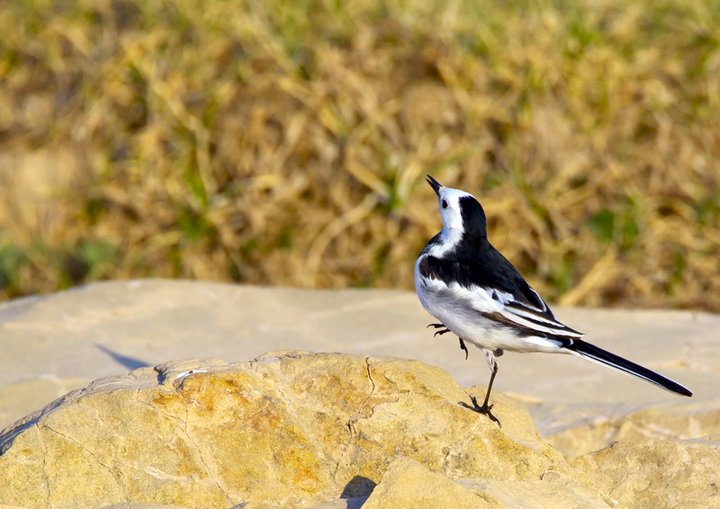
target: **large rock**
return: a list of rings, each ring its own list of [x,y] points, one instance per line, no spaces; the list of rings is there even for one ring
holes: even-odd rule
[[[464,508],[571,509],[577,508],[590,509],[606,509],[610,507],[598,493],[576,481],[560,474],[556,471],[548,471],[541,478],[530,480],[464,479],[456,482],[436,472],[432,472],[415,461],[405,458],[401,458],[392,462],[362,509],[413,509]]]
[[[526,411],[499,401],[497,410],[506,432],[486,418],[457,404],[470,399],[443,371],[414,361],[381,360],[335,355],[292,353],[266,356],[246,364],[183,363],[136,370],[126,377],[105,379],[68,396],[14,428],[3,437],[0,475],[6,488],[0,498],[2,503],[34,506],[57,505],[88,507],[123,502],[171,503],[196,507],[222,507],[244,502],[270,502],[286,505],[307,506],[345,496],[367,495],[394,457],[406,456],[453,478],[535,479],[552,466],[566,462],[537,435]]]
[[[503,427],[461,405],[470,401],[468,395],[443,370],[415,361],[294,352],[268,354],[245,364],[229,364],[218,361],[188,361],[135,370],[126,376],[102,379],[59,400],[6,430],[0,438],[0,504],[34,507],[97,507],[118,504],[171,504],[188,507],[230,507],[244,503],[246,508],[296,507],[357,508],[370,496],[367,507],[400,507],[392,501],[406,499],[408,507],[437,507],[436,500],[455,500],[459,506],[498,507],[613,507],[619,501],[624,507],[684,507],[681,500],[704,500],[707,506],[720,504],[711,471],[720,459],[713,444],[699,439],[690,445],[676,440],[632,441],[590,455],[567,459],[539,436],[525,407],[519,401],[496,394],[494,411]],[[480,387],[469,392],[482,395]]]
[[[621,416],[597,416],[580,425],[576,424],[548,437],[549,442],[558,450],[569,456],[578,456],[601,449],[616,442],[639,441],[650,439],[661,439],[674,438],[686,441],[711,437],[720,438],[720,398],[699,403],[684,399],[672,404],[656,405]]]
[[[366,509],[433,509],[446,507],[456,509],[500,509],[504,506],[493,498],[480,496],[454,482],[445,476],[431,471],[415,461],[405,458],[400,458],[391,463],[383,476],[381,481],[367,501],[362,507]]]
[[[386,355],[419,360],[443,368],[462,386],[487,383],[489,375],[482,352],[471,347],[468,361],[452,334],[435,338],[425,326],[432,318],[423,310],[413,292],[378,290],[307,290],[283,288],[265,288],[194,281],[141,280],[97,283],[50,295],[22,299],[0,304],[0,341],[3,365],[0,375],[0,429],[67,392],[98,378],[121,374],[141,366],[151,366],[172,359],[210,357],[231,360],[251,359],[269,350],[290,349],[339,352],[360,355]],[[566,309],[555,307],[556,316],[572,327],[585,332],[597,344],[676,379],[696,391],[692,401],[700,403],[715,399],[720,382],[720,316],[689,311]],[[646,383],[571,356],[507,354],[502,357],[495,388],[525,396],[539,430],[547,436],[592,419],[622,415],[648,405],[678,401],[678,397]]]
[[[720,507],[720,445],[717,441],[703,440],[694,442],[675,440],[632,440],[625,442],[618,442],[604,449],[577,459],[576,464],[588,472],[598,472],[593,482],[600,490],[611,495],[621,507],[666,508],[697,508]]]

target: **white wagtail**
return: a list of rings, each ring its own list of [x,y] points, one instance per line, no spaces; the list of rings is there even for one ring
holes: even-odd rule
[[[569,353],[635,376],[680,395],[693,396],[691,391],[670,379],[582,340],[583,334],[559,322],[548,306],[508,260],[490,244],[487,237],[486,216],[478,200],[470,194],[460,190],[444,187],[428,174],[427,181],[438,196],[443,229],[427,243],[416,261],[414,275],[417,294],[424,308],[441,322],[428,325],[440,329],[434,335],[452,332],[459,338],[461,348],[468,354],[465,342],[470,342],[484,351],[491,375],[484,402],[480,407],[472,397],[475,410],[497,420],[491,413],[492,405],[488,405],[492,385],[498,370],[497,358],[506,350],[524,352]]]

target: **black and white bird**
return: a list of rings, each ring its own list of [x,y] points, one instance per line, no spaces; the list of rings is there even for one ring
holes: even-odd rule
[[[427,243],[416,261],[414,278],[417,294],[424,308],[440,322],[428,325],[439,329],[435,334],[455,333],[467,357],[466,341],[471,343],[484,351],[491,375],[483,406],[473,399],[475,410],[497,421],[491,412],[492,405],[488,404],[493,382],[498,370],[497,358],[505,351],[527,352],[562,353],[572,354],[635,376],[675,393],[692,397],[692,392],[676,382],[650,370],[580,339],[585,335],[559,322],[549,307],[506,258],[489,243],[487,236],[486,217],[483,208],[475,197],[463,191],[443,186],[428,174],[427,182],[437,194],[443,226],[442,230]]]

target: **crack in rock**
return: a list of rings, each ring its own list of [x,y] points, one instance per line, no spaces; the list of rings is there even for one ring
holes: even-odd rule
[[[233,501],[226,489],[222,486],[220,484],[206,460],[201,450],[198,445],[188,432],[187,428],[189,411],[186,407],[186,414],[182,431],[196,450],[200,459],[204,466],[208,475],[226,499],[233,505]]]
[[[89,454],[93,458],[95,462],[107,471],[115,481],[123,497],[125,502],[129,502],[129,498],[125,492],[125,488],[118,476],[112,469],[112,468],[104,464],[97,456],[94,452],[81,442],[43,423],[42,427],[74,443]]]
[[[136,391],[135,401],[148,407],[162,416],[169,420],[177,423],[174,427],[185,435],[188,441],[195,449],[200,460],[203,465],[208,476],[231,505],[233,501],[225,488],[223,488],[211,469],[198,445],[188,432],[187,429],[189,410],[186,406],[185,411],[185,419],[180,418],[171,414],[165,412],[149,402],[139,399],[139,391]]]
[[[345,444],[336,464],[332,478],[337,482],[337,476],[340,468],[340,464],[342,461],[354,438],[353,425],[361,419],[358,417],[365,406],[375,393],[377,387],[371,373],[370,366],[369,357],[365,357],[366,373],[371,385],[371,391],[352,416],[347,421],[346,426],[348,430],[349,436],[347,443]],[[374,407],[371,412],[370,417],[374,414]]]
[[[39,440],[42,445],[43,450],[42,465],[42,473],[45,481],[45,485],[47,496],[46,506],[49,509],[51,505],[51,497],[50,480],[47,471],[47,460],[48,450],[42,433],[38,425],[35,423],[34,427]]]

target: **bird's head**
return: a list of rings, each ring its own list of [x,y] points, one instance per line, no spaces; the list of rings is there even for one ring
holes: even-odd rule
[[[427,175],[426,180],[438,197],[438,201],[444,230],[450,230],[461,233],[465,233],[485,239],[487,235],[486,218],[483,208],[475,197],[464,191],[446,187],[441,184],[431,176]]]

